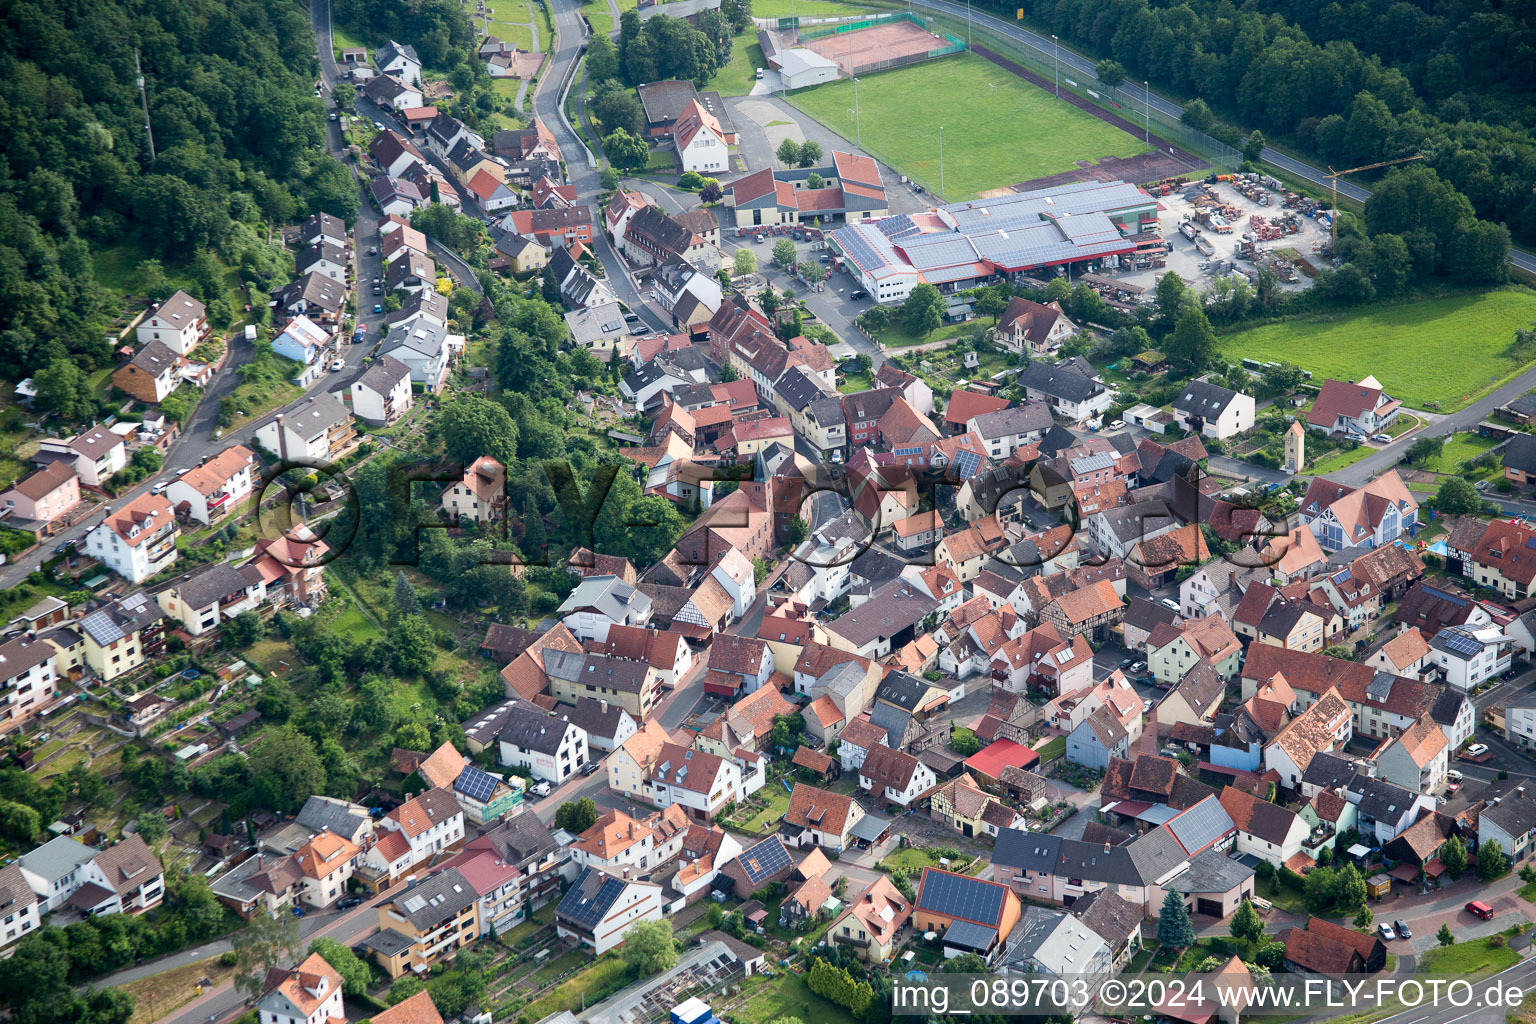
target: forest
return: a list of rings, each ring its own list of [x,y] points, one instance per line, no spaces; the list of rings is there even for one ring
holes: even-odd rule
[[[256,0],[127,0],[110,4],[82,0],[27,0],[7,5],[0,34],[0,134],[7,139],[0,168],[0,375],[14,380],[63,357],[90,369],[111,358],[104,325],[122,297],[110,295],[97,283],[92,256],[101,247],[129,244],[169,265],[185,266],[200,254],[211,254],[263,288],[283,269],[267,239],[267,229],[321,210],[351,219],[356,212],[357,189],[345,166],[323,153],[324,111],[313,91],[314,42],[307,17],[299,7]],[[152,157],[134,68],[137,48],[145,81],[154,152]]]
[[[1271,0],[1241,5],[1225,0],[1154,3],[1147,0],[1040,0],[1025,6],[1026,16],[1074,45],[1124,65],[1133,81],[1145,78],[1175,94],[1203,98],[1185,118],[1220,138],[1226,126],[1210,123],[1210,112],[1257,130],[1336,167],[1349,167],[1416,153],[1469,199],[1480,218],[1505,224],[1518,239],[1536,241],[1536,75],[1536,23],[1518,7],[1477,0],[1361,0],[1349,4]],[[1013,19],[1015,4],[993,4],[1003,18]],[[1230,143],[1239,144],[1238,132],[1229,129]]]

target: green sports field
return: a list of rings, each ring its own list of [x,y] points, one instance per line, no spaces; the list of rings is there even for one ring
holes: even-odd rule
[[[1425,408],[1427,402],[1438,401],[1443,412],[1459,409],[1522,368],[1507,356],[1515,330],[1536,322],[1536,291],[1512,287],[1397,305],[1377,304],[1334,315],[1269,324],[1221,337],[1222,352],[1228,359],[1288,360],[1313,373],[1315,384],[1326,378],[1351,380],[1374,374],[1389,394],[1413,408]]]
[[[982,192],[1073,169],[1075,161],[1138,155],[1149,150],[1139,140],[1023,81],[979,57],[967,54],[860,77],[857,89],[862,147],[894,168],[935,190],[940,184],[938,127],[943,124],[943,165],[944,197],[951,200],[971,198]],[[790,94],[788,100],[846,138],[855,139],[854,84],[846,79]]]

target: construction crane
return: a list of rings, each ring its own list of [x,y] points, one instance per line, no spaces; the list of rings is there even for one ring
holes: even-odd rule
[[[1336,247],[1338,216],[1338,180],[1341,175],[1376,169],[1388,166],[1424,159],[1422,153],[1410,156],[1383,161],[1335,172],[1330,166],[1328,176],[1332,183],[1332,196],[1330,217],[1331,223],[1331,247]]]

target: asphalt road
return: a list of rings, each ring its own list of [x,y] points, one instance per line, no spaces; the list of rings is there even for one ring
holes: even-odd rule
[[[909,6],[921,10],[932,10],[963,19],[968,17],[978,24],[985,24],[989,30],[1033,49],[1046,58],[1059,59],[1062,74],[1069,74],[1076,80],[1097,81],[1095,61],[1055,42],[1052,38],[950,0],[909,0]],[[1296,177],[1323,188],[1331,187],[1331,181],[1325,170],[1271,147],[1264,147],[1260,159]],[[1129,81],[1118,87],[1118,93],[1136,106],[1150,105],[1151,109],[1169,118],[1178,119],[1182,114],[1183,107]],[[1536,273],[1536,254],[1512,247],[1508,262],[1525,271]],[[1341,178],[1338,184],[1339,194],[1363,203],[1371,194],[1369,189]]]

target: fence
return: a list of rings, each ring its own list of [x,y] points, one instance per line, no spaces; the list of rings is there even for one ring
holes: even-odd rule
[[[897,22],[907,22],[930,31],[927,19],[907,11],[899,11],[848,20],[779,18],[779,29],[800,28],[804,25],[822,26],[799,30],[799,39],[803,42],[854,31],[860,31],[881,25]]]

